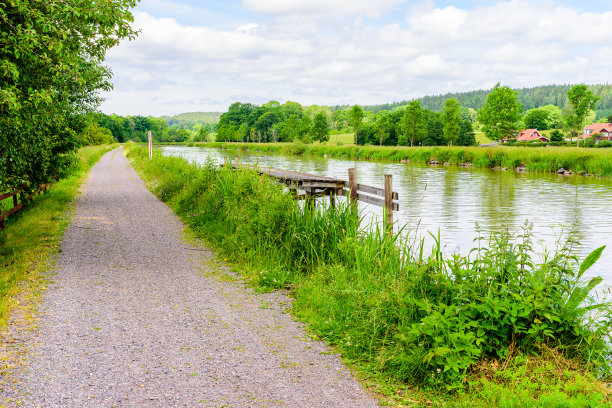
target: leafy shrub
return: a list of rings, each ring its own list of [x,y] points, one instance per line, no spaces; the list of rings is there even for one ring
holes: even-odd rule
[[[563,134],[558,130],[556,129],[552,131],[550,135],[550,142],[563,142],[564,138],[563,139]]]
[[[612,147],[612,141],[608,140],[601,140],[596,146],[596,147],[601,148],[607,148]]]

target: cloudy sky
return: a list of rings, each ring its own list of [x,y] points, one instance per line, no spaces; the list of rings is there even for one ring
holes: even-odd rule
[[[371,104],[405,100],[429,95],[489,88],[498,82],[516,88],[548,84],[581,83],[608,83],[612,77],[612,6],[609,0],[519,0],[497,1],[471,0],[457,1],[441,0],[142,0],[134,11],[135,27],[142,31],[136,40],[124,43],[109,52],[106,63],[114,72],[114,90],[104,95],[103,112],[125,115],[161,115],[195,111],[224,111],[234,101],[262,104],[270,100],[299,102],[304,105]]]

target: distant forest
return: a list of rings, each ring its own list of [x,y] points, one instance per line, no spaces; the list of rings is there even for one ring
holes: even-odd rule
[[[318,106],[304,107],[294,102],[288,102],[282,105],[272,101],[262,106],[238,103],[231,106],[228,112],[192,112],[169,116],[155,117],[106,115],[101,113],[96,115],[96,122],[102,128],[108,129],[115,139],[122,142],[127,140],[146,141],[146,130],[153,130],[153,137],[156,141],[169,142],[196,141],[218,138],[222,140],[237,140],[250,139],[247,135],[252,129],[267,141],[267,129],[271,129],[271,140],[293,140],[297,133],[309,134],[306,119],[313,119],[316,112],[325,112],[332,133],[352,133],[354,130],[350,124],[350,106]],[[542,130],[560,127],[562,113],[568,104],[567,92],[573,85],[549,85],[516,90],[519,102],[523,107],[524,112],[540,107],[557,112],[550,116],[555,118],[555,124],[550,126],[535,126]],[[434,120],[439,125],[438,115],[442,112],[446,99],[455,98],[461,106],[462,118],[470,120],[476,127],[476,113],[482,106],[491,90],[478,90],[469,92],[455,93],[418,98],[421,108],[427,113],[429,120]],[[376,105],[362,105],[366,125],[376,123],[380,116],[389,113],[392,124],[396,122],[400,114],[411,102],[405,101]],[[596,108],[596,121],[603,121],[612,115],[612,85],[589,85],[593,93],[600,98]],[[249,110],[248,114],[239,115],[242,119],[237,121],[228,120],[235,115],[235,107]],[[256,126],[257,119],[265,113],[269,114],[265,117],[273,122],[263,130],[263,120]],[[397,137],[391,129],[388,138],[388,143],[394,143]],[[304,122],[291,125],[294,118],[285,123],[289,116],[294,116]],[[428,143],[436,144],[445,142],[429,137]],[[438,129],[430,123],[428,129]],[[289,115],[287,109],[297,110]],[[375,136],[369,135],[367,142]],[[249,121],[242,117],[248,115]],[[370,133],[375,133],[372,127]],[[364,131],[370,128],[365,126]]]
[[[517,89],[518,100],[523,106],[524,111],[548,105],[553,105],[558,107],[562,110],[567,106],[567,98],[566,93],[573,85],[549,85],[530,88]],[[420,100],[422,108],[438,112],[442,111],[445,101],[450,98],[455,98],[465,108],[480,109],[484,103],[488,94],[491,90],[489,89],[458,93],[450,93],[442,95],[428,96],[416,99]],[[612,113],[612,85],[593,85],[589,87],[600,100],[596,107],[596,120],[605,119]],[[380,111],[391,110],[407,106],[410,102],[408,99],[400,102],[396,102],[378,105],[368,105],[362,106],[365,111],[372,111],[376,113]],[[349,109],[351,107],[347,105],[339,106],[330,107],[332,111]]]
[[[207,141],[208,135],[217,131],[217,126],[221,113],[217,112],[193,112],[170,116],[165,116],[157,118],[150,116],[129,116],[125,117],[113,114],[109,115],[98,113],[94,115],[94,120],[98,126],[109,131],[115,140],[122,142],[131,140],[139,142],[147,141],[147,131],[152,131],[153,140],[157,142],[182,142],[190,140]]]

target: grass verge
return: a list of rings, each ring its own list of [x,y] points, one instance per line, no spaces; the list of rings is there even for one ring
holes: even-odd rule
[[[64,230],[70,220],[67,214],[69,207],[88,171],[100,158],[104,154],[116,146],[107,146],[85,147],[78,150],[77,159],[70,175],[54,184],[52,188],[47,193],[37,197],[24,209],[14,216],[6,220],[6,230],[0,233],[0,328],[6,326],[9,313],[15,304],[15,297],[20,289],[20,282],[27,280],[31,282],[36,281],[40,276],[40,272],[48,268],[51,257],[56,250]]]
[[[572,251],[576,243],[569,239],[538,263],[528,227],[518,237],[503,233],[476,239],[476,248],[468,255],[443,259],[440,240],[430,253],[421,245],[411,246],[398,235],[388,235],[375,227],[362,229],[358,214],[346,205],[313,209],[303,207],[276,184],[250,170],[219,169],[212,161],[200,166],[154,152],[154,160],[147,160],[147,150],[130,145],[125,152],[152,191],[171,206],[193,231],[219,247],[224,256],[243,266],[244,279],[263,290],[290,288],[295,298],[293,311],[315,333],[343,354],[345,361],[357,368],[366,382],[379,393],[383,402],[396,406],[535,407],[591,407],[612,405],[611,391],[606,382],[612,378],[611,356],[612,306],[592,294],[601,278],[583,279],[584,273],[596,262],[604,248],[600,248],[580,263]]]
[[[576,173],[608,177],[612,176],[612,149],[591,149],[571,147],[551,147],[543,148],[521,147],[423,147],[335,146],[315,144],[289,143],[210,143],[203,146],[225,149],[252,150],[273,153],[335,157],[345,159],[369,160],[398,162],[403,161],[427,164],[432,160],[453,165],[468,165],[481,168],[502,168],[513,170],[518,167],[524,167],[525,171],[554,173],[562,168]]]

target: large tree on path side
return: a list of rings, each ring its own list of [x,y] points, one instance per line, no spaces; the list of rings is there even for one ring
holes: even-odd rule
[[[26,183],[32,188],[51,179],[67,167],[76,145],[76,133],[86,127],[85,114],[98,106],[100,101],[99,90],[110,90],[111,71],[102,65],[107,51],[125,38],[133,38],[137,33],[129,26],[133,19],[130,9],[136,5],[136,0],[0,0],[0,193]]]

